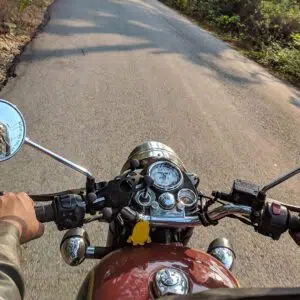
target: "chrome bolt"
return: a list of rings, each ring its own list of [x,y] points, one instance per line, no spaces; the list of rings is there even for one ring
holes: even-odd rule
[[[156,210],[160,207],[159,206],[158,202],[154,201],[151,203],[151,208],[155,210]]]

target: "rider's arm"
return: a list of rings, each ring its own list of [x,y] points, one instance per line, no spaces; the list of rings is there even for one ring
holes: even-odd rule
[[[20,250],[19,233],[18,229],[15,225],[2,221],[0,223],[0,299],[6,300],[7,299],[18,300],[23,298],[24,294],[24,287],[20,269]]]
[[[7,193],[0,197],[0,300],[19,300],[24,298],[24,286],[20,269],[20,243],[24,243],[41,236],[43,234],[44,228],[42,224],[40,224],[36,218],[33,201],[29,196],[24,193],[12,194],[14,193]]]

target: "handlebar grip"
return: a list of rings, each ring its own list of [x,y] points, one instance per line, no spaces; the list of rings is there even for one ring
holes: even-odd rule
[[[300,217],[295,215],[294,215],[290,216],[290,218],[288,228],[289,229],[296,232],[300,232]]]
[[[51,204],[48,205],[38,206],[35,207],[35,210],[36,216],[39,222],[43,223],[50,222],[55,220],[55,217],[53,208]]]

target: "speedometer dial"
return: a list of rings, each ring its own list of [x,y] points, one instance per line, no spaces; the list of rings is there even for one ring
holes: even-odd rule
[[[162,190],[167,190],[165,191],[173,190],[180,186],[182,184],[183,180],[183,176],[179,168],[175,165],[169,162],[165,161],[160,161],[151,165],[148,173],[152,178],[154,181],[154,186]]]

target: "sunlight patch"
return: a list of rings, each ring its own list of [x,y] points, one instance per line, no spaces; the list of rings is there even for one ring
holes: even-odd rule
[[[160,29],[154,28],[154,27],[144,23],[134,20],[128,20],[128,23],[138,26],[143,28],[152,30],[153,31],[162,32],[162,29]]]

